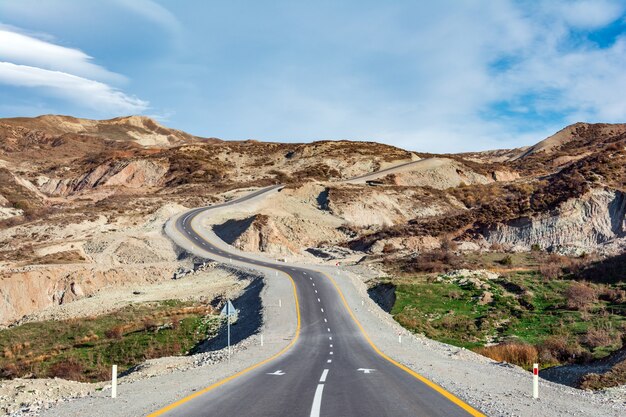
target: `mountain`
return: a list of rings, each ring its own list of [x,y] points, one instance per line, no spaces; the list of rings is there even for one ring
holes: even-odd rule
[[[353,257],[401,262],[452,242],[463,250],[488,252],[495,247],[524,252],[536,247],[567,254],[595,253],[607,255],[622,253],[625,245],[626,125],[590,124],[577,123],[528,148],[461,154],[436,155],[417,153],[374,142],[322,141],[301,144],[205,139],[159,125],[148,117],[132,116],[99,121],[60,116],[0,119],[0,271],[30,265],[58,265],[50,276],[59,278],[59,259],[82,259],[81,263],[106,265],[118,256],[111,252],[103,261],[95,248],[108,247],[107,232],[150,221],[152,215],[170,205],[192,207],[223,201],[244,190],[281,183],[286,188],[257,206],[254,213],[238,213],[236,221],[216,223],[216,231],[242,249],[317,259]]]

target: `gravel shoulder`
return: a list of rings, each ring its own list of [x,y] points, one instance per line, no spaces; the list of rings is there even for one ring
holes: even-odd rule
[[[363,267],[340,268],[313,264],[311,268],[325,272],[333,278],[344,295],[348,304],[374,343],[386,354],[448,390],[490,416],[622,416],[626,407],[626,395],[619,389],[596,393],[578,390],[544,380],[540,381],[540,399],[534,400],[531,395],[531,374],[513,365],[499,363],[464,349],[458,348],[408,333],[370,299],[367,293],[366,281],[379,275],[375,272]],[[60,404],[41,415],[48,416],[78,416],[91,415],[93,410],[98,410],[98,414],[115,416],[144,415],[207,386],[276,353],[286,346],[295,333],[295,307],[290,279],[272,270],[254,267],[256,271],[263,274],[265,285],[261,294],[265,346],[261,347],[258,335],[251,336],[239,344],[230,364],[220,360],[219,351],[208,354],[217,356],[215,361],[199,362],[183,370],[174,362],[189,359],[165,358],[158,360],[177,369],[167,374],[133,380],[130,376],[121,379],[116,401],[108,398],[110,392],[107,387],[84,398]],[[171,220],[166,227],[166,232],[184,249],[197,256],[208,256],[202,250],[190,245],[173,229]],[[204,238],[231,252],[239,252],[218,239],[209,227],[195,227]],[[196,219],[198,226],[207,224],[208,212]],[[211,259],[231,265],[230,259],[211,255]],[[258,201],[252,200],[245,203],[252,211]],[[260,255],[246,253],[250,258],[267,259]],[[247,269],[248,265],[240,265],[234,260],[233,267]],[[282,300],[282,308],[277,308],[278,300]]]
[[[365,280],[376,277],[377,273],[361,267],[336,268],[319,266],[314,269],[325,272],[333,278],[343,293],[350,307],[372,340],[384,353],[446,389],[490,416],[595,416],[623,416],[626,409],[626,397],[621,390],[611,390],[604,392],[583,391],[540,379],[539,400],[532,399],[532,377],[530,373],[514,365],[499,363],[467,350],[431,340],[408,332],[369,298]]]
[[[254,273],[263,275],[264,286],[260,293],[262,321],[260,332],[264,339],[264,345],[260,346],[260,333],[254,334],[234,346],[230,364],[225,359],[225,349],[184,357],[169,357],[148,361],[135,372],[119,379],[118,396],[115,400],[110,398],[110,386],[105,385],[103,389],[90,392],[87,396],[69,401],[63,401],[37,415],[46,416],[82,416],[93,415],[93,410],[98,410],[98,414],[117,417],[145,415],[159,409],[274,355],[286,347],[295,335],[296,325],[295,302],[291,280],[285,275],[266,268],[257,268]],[[166,232],[181,248],[198,257],[206,257],[238,270],[251,272],[247,265],[236,262],[231,263],[229,259],[210,254],[188,243],[173,227],[174,217],[166,226]],[[218,240],[215,235],[207,231],[207,238],[213,241]],[[239,309],[247,307],[236,305]],[[278,307],[280,299],[282,307]]]

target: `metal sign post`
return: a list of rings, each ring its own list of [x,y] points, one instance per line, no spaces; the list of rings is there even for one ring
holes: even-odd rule
[[[230,334],[231,316],[237,314],[235,309],[231,301],[228,299],[222,310],[221,315],[227,317],[227,334],[228,356],[228,361],[230,365],[231,351],[231,339]]]

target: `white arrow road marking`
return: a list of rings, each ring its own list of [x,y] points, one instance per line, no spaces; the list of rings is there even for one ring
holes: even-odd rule
[[[324,384],[318,384],[315,394],[314,398],[310,415],[310,417],[319,417],[320,413],[323,389],[324,389]]]
[[[332,361],[333,360],[329,359],[328,358],[327,363],[331,363]]]
[[[357,369],[357,371],[361,371],[365,374],[368,374],[376,370],[374,369],[362,368],[358,368],[360,369]]]
[[[333,355],[333,352],[331,351],[328,353],[331,355]]]
[[[324,370],[321,376],[320,381],[321,382],[325,382],[329,371],[328,369],[324,369]]]
[[[266,374],[271,375],[280,376],[285,375],[285,372],[281,371],[283,370],[278,370],[273,373],[268,373]]]

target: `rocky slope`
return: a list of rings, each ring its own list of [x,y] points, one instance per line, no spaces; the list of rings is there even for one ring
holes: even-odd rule
[[[153,248],[160,241],[157,233],[139,230],[157,210],[169,203],[192,207],[229,199],[232,190],[282,183],[288,187],[270,199],[257,212],[240,213],[216,224],[216,233],[243,250],[268,252],[278,256],[337,257],[371,255],[400,258],[439,247],[445,241],[454,240],[465,250],[487,250],[494,245],[512,250],[529,250],[532,246],[567,253],[620,254],[624,246],[624,191],[626,184],[626,125],[575,124],[529,148],[443,156],[416,153],[372,142],[326,141],[298,144],[203,139],[163,126],[145,117],[134,116],[98,121],[61,116],[0,119],[0,292],[13,300],[0,306],[5,322],[49,305],[90,294],[92,287],[80,283],[88,279],[101,285],[118,285],[115,268],[136,270],[123,279],[153,278],[152,265],[173,260],[171,249]],[[123,230],[127,237],[117,241],[115,235]],[[169,276],[172,271],[162,267],[160,276]]]

